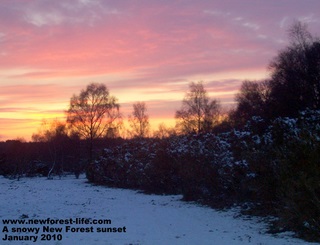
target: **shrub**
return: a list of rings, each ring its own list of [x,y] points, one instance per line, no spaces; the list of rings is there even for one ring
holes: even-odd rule
[[[124,141],[115,147],[108,147],[100,158],[91,165],[90,174],[94,182],[113,186],[139,189],[150,193],[173,194],[182,193],[185,200],[199,201],[215,207],[224,207],[234,204],[248,203],[262,214],[276,214],[279,218],[275,226],[275,230],[292,230],[307,239],[318,240],[317,236],[320,231],[319,219],[320,215],[320,111],[306,110],[297,118],[278,118],[269,123],[258,117],[252,117],[241,131],[234,129],[228,132],[218,134],[208,133],[194,135],[174,136],[163,139],[136,139]]]

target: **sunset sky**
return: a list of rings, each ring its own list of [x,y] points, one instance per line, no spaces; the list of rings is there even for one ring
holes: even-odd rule
[[[287,31],[296,19],[308,24],[310,33],[320,37],[320,0],[314,0],[166,0],[9,0],[2,0],[0,4],[0,141],[20,137],[30,140],[32,133],[36,133],[42,119],[62,119],[72,94],[77,94],[91,82],[104,83],[109,88],[111,95],[117,96],[124,118],[132,111],[132,104],[138,101],[146,102],[151,121],[155,128],[162,121],[168,123],[173,122],[175,111],[180,108],[182,100],[190,82],[203,81],[210,97],[220,100],[222,105],[229,106],[234,102],[234,95],[238,90],[242,81],[246,79],[262,79],[268,76],[268,65],[277,52],[288,45]]]

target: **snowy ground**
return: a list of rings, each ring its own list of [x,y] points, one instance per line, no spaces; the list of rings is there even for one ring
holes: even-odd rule
[[[85,178],[76,179],[72,176],[68,176],[61,179],[48,180],[44,178],[38,178],[15,180],[10,180],[0,177],[0,213],[1,225],[0,244],[82,244],[89,245],[104,244],[128,244],[136,245],[140,244],[161,245],[178,244],[189,245],[207,245],[258,244],[262,245],[303,244],[310,244],[301,240],[292,238],[284,235],[274,236],[264,233],[266,226],[255,218],[247,219],[239,216],[236,210],[224,212],[215,210],[190,203],[180,201],[181,196],[167,196],[145,195],[135,191],[94,186],[87,183]],[[47,219],[54,220],[61,220],[64,224],[27,224],[4,225],[2,220],[7,219],[23,220],[24,221]],[[66,224],[72,218],[74,223],[77,217],[79,220],[90,219],[89,223],[99,219],[108,219],[112,224]],[[3,239],[18,235],[27,238],[37,237],[37,241],[9,241]],[[39,233],[35,234],[37,229],[32,232],[13,233],[11,228],[20,228],[22,232],[29,228],[37,228]],[[117,232],[97,232],[97,228],[116,228]],[[47,228],[54,228],[51,232],[43,232]],[[51,241],[40,241],[41,238],[51,239]],[[75,231],[76,227],[85,229]],[[57,228],[63,231],[55,230]]]

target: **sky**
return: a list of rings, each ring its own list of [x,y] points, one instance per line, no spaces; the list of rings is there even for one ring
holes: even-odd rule
[[[127,118],[132,111],[132,104],[143,100],[147,106],[151,124],[155,129],[161,121],[173,126],[175,111],[181,108],[181,102],[191,82],[203,81],[210,98],[219,100],[222,106],[229,107],[234,106],[234,98],[243,80],[260,80],[269,76],[268,65],[278,52],[288,45],[288,29],[297,20],[307,24],[310,32],[316,36],[320,36],[320,0],[314,0],[222,0],[57,0],[5,0],[0,2],[0,141],[20,137],[30,140],[32,134],[37,132],[42,120],[64,119],[72,94],[78,94],[90,83],[104,83],[108,88],[111,95],[117,97],[123,117]]]

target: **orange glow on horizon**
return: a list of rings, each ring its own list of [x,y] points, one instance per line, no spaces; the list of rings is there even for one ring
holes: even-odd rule
[[[22,122],[17,121],[13,123],[12,119],[8,119],[12,127],[2,124],[0,128],[1,132],[5,132],[6,133],[1,135],[0,141],[4,141],[9,140],[21,138],[25,139],[27,141],[31,141],[32,134],[38,133],[38,132],[44,119],[49,123],[55,120],[62,121],[60,122],[65,122],[65,118],[61,117],[58,117],[59,115],[54,116],[50,114],[50,117],[44,117],[25,120],[22,120]],[[175,125],[175,118],[149,118],[151,134],[155,131],[157,131],[160,124],[164,124],[168,128],[173,128]],[[125,130],[131,130],[129,124],[126,118],[124,121],[124,127],[121,132],[121,135],[126,136]],[[3,130],[6,128],[8,130]]]

